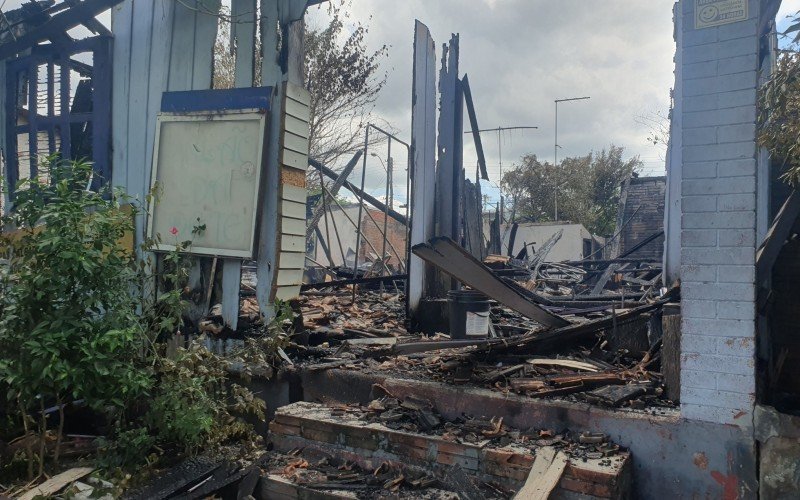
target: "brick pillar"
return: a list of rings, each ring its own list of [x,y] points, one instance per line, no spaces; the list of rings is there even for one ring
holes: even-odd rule
[[[682,315],[681,368],[681,411],[685,418],[747,427],[751,426],[755,392],[755,267],[756,231],[757,153],[755,133],[759,40],[758,31],[760,1],[749,0],[746,19],[710,27],[698,27],[695,6],[723,3],[704,0],[681,0],[680,71],[682,106],[676,119],[681,120],[681,251]]]

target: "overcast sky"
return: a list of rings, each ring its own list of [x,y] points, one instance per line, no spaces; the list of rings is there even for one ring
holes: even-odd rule
[[[374,111],[408,138],[410,132],[411,74],[414,19],[418,19],[429,27],[437,47],[437,60],[441,55],[441,46],[454,33],[460,33],[460,74],[468,73],[480,127],[539,126],[538,130],[502,132],[502,162],[506,169],[530,152],[552,162],[554,151],[554,99],[589,96],[590,100],[559,104],[559,157],[584,154],[614,144],[624,146],[631,155],[639,153],[649,172],[663,173],[663,152],[647,142],[648,129],[635,120],[640,115],[667,111],[673,78],[672,0],[607,0],[602,2],[582,0],[452,0],[388,2],[380,0],[353,0],[352,16],[370,25],[368,41],[372,47],[389,44],[389,55],[384,64],[389,73],[388,83]],[[497,134],[484,134],[483,141],[492,180],[498,179],[500,159]],[[465,138],[465,167],[476,163],[470,137]],[[325,16],[313,8],[309,17],[312,23]]]
[[[352,17],[370,25],[368,43],[374,48],[389,44],[389,55],[383,64],[389,72],[388,83],[377,104],[375,114],[389,122],[406,140],[410,134],[412,45],[415,18],[429,26],[440,58],[442,45],[454,33],[460,33],[460,74],[468,73],[481,128],[533,125],[539,130],[502,133],[502,161],[505,169],[518,161],[523,154],[532,153],[552,162],[554,151],[554,99],[589,96],[590,100],[559,104],[559,158],[602,149],[612,143],[626,148],[628,155],[640,155],[645,166],[644,175],[664,175],[663,149],[647,143],[648,128],[637,122],[637,116],[668,112],[670,90],[674,84],[673,0],[557,0],[407,0],[399,3],[380,0],[352,0]],[[492,180],[498,180],[500,158],[496,133],[482,137]],[[473,166],[476,160],[469,136],[465,140],[465,166]],[[800,0],[784,0],[779,18],[800,8]],[[308,18],[311,23],[324,23],[324,9],[311,8]]]
[[[389,78],[373,113],[399,131],[400,137],[409,141],[411,117],[411,74],[414,19],[418,19],[430,27],[440,58],[442,45],[454,33],[460,33],[460,75],[468,73],[481,128],[521,126],[539,126],[538,130],[505,132],[501,135],[503,168],[510,168],[523,154],[532,153],[552,162],[554,145],[554,99],[589,96],[589,100],[559,104],[559,158],[584,154],[614,144],[625,147],[628,155],[639,155],[644,163],[644,175],[663,175],[663,148],[647,143],[648,127],[637,122],[637,117],[667,112],[673,79],[674,48],[672,16],[673,0],[403,0],[352,0],[351,17],[370,26],[367,43],[374,49],[386,43],[390,52],[382,64]],[[492,182],[499,179],[500,159],[497,134],[484,134],[483,141]],[[470,173],[476,162],[470,136],[465,137],[465,165]],[[312,25],[325,23],[325,8],[311,7],[307,19]],[[778,20],[800,9],[800,0],[784,0]],[[17,8],[22,0],[0,0],[3,11]]]

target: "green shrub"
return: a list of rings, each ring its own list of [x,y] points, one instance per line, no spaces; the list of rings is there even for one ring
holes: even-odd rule
[[[205,451],[233,438],[255,439],[251,427],[236,416],[248,413],[264,419],[264,403],[247,390],[227,381],[227,362],[196,343],[168,358],[165,347],[159,340],[174,336],[181,326],[181,316],[186,304],[181,296],[190,262],[185,252],[191,241],[179,243],[179,250],[165,255],[160,287],[156,287],[155,265],[119,245],[124,235],[133,233],[136,211],[121,208],[129,200],[120,192],[93,193],[85,190],[93,172],[90,164],[52,159],[41,168],[49,182],[25,179],[14,192],[14,211],[1,221],[14,232],[0,234],[0,387],[8,387],[3,395],[14,419],[27,435],[38,435],[41,446],[29,446],[26,450],[29,477],[38,461],[39,476],[43,473],[49,424],[46,408],[55,405],[60,414],[54,458],[57,463],[64,424],[64,405],[80,399],[108,420],[117,431],[101,442],[100,466],[132,468],[150,458],[154,447],[179,453]],[[141,254],[152,260],[150,251],[159,238],[144,244]]]
[[[131,255],[116,244],[134,226],[131,216],[120,208],[121,194],[112,192],[96,193],[85,191],[92,174],[91,164],[79,162],[60,162],[53,159],[42,168],[51,181],[24,180],[15,192],[14,211],[2,221],[17,231],[3,237],[0,245],[7,257],[8,269],[1,276],[0,313],[0,376],[9,387],[7,398],[18,410],[28,432],[35,430],[44,438],[47,425],[45,406],[54,404],[62,408],[67,401],[82,399],[95,409],[104,410],[109,406],[121,409],[149,387],[150,375],[136,366],[136,360],[144,351],[144,338],[136,312],[137,301],[132,293],[137,282]],[[43,463],[43,448],[38,450],[40,474]],[[57,462],[61,435],[59,431],[55,454]]]

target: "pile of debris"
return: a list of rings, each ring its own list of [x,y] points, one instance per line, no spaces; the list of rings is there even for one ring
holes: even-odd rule
[[[407,335],[404,326],[405,306],[402,294],[361,291],[354,302],[351,291],[311,291],[304,293],[298,302],[303,329],[292,338],[298,344],[316,346],[321,345],[336,346],[345,341],[356,343],[360,339],[367,343],[385,345],[393,343],[400,335]]]
[[[283,494],[292,493],[298,489],[318,493],[343,491],[350,493],[352,498],[420,498],[434,500],[457,500],[458,496],[440,488],[440,482],[430,473],[404,469],[385,461],[370,471],[354,462],[327,455],[320,458],[304,456],[299,448],[286,453],[271,453],[262,491],[270,498],[281,498]],[[287,481],[293,484],[287,485]]]
[[[522,431],[505,426],[502,417],[475,417],[465,415],[449,422],[437,412],[431,402],[423,399],[408,397],[401,400],[391,395],[384,389],[377,385],[372,389],[384,393],[383,397],[372,401],[366,406],[352,405],[331,409],[331,415],[353,415],[367,422],[377,422],[391,429],[431,434],[452,442],[506,447],[512,445],[533,451],[544,446],[553,447],[576,460],[605,458],[617,455],[620,451],[620,446],[609,442],[606,435],[587,432],[575,435],[568,430],[561,432],[545,429]]]
[[[329,332],[345,333],[345,331],[358,332],[365,337],[390,335],[404,333],[404,323],[405,305],[401,294],[362,291],[358,296],[358,300],[354,302],[351,292],[318,292],[305,292],[299,303],[304,325],[308,329],[327,327]],[[375,328],[378,324],[382,328]]]
[[[360,465],[363,470],[387,470],[398,467],[395,480],[402,485],[412,477],[409,486],[417,488],[420,480],[455,493],[462,499],[507,498],[530,498],[530,490],[538,490],[545,499],[551,491],[556,497],[605,498],[626,498],[630,483],[631,455],[602,434],[586,432],[579,434],[546,430],[517,430],[504,425],[501,418],[476,418],[465,416],[448,421],[435,411],[430,402],[414,398],[398,399],[384,391],[383,396],[367,405],[324,405],[316,403],[298,402],[278,409],[270,426],[270,443],[284,453],[302,448],[303,457],[343,457]],[[330,489],[346,489],[350,487],[346,481],[334,482],[325,477],[321,484]],[[364,486],[364,479],[356,476],[351,479]],[[313,461],[307,458],[299,464]]]
[[[675,366],[670,380],[665,376],[663,350],[677,351],[674,335],[666,335],[662,326],[663,306],[679,299],[679,289],[655,292],[661,271],[650,264],[632,264],[624,280],[607,270],[626,267],[609,265],[598,278],[587,263],[571,289],[571,297],[543,293],[553,289],[553,282],[546,279],[543,284],[529,277],[516,281],[478,261],[450,239],[439,238],[413,249],[415,254],[489,298],[491,305],[491,325],[488,337],[460,340],[439,334],[429,338],[414,337],[404,329],[404,301],[402,295],[360,291],[354,303],[351,290],[306,292],[301,300],[304,326],[310,336],[318,336],[314,345],[328,345],[334,348],[305,366],[312,371],[334,368],[387,371],[403,376],[459,384],[467,383],[531,397],[563,397],[609,407],[645,408],[674,406],[663,386],[677,383]],[[530,272],[552,272],[559,267],[534,260]],[[616,289],[598,295],[589,289],[600,284]],[[510,260],[503,260],[502,266],[518,266]],[[565,263],[559,272],[564,276],[569,268]],[[500,259],[489,259],[491,265],[497,265]]]

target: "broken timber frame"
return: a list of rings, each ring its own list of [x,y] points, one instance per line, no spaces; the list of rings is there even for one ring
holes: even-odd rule
[[[343,181],[342,186],[354,193],[361,199],[382,211],[386,211],[388,216],[407,226],[407,218],[402,214],[387,206],[374,197],[370,195],[348,181]],[[309,165],[318,170],[327,177],[334,180],[338,179],[340,175],[314,158],[309,158]]]
[[[488,268],[453,241],[446,237],[433,238],[429,243],[414,246],[412,250],[415,255],[432,264],[453,278],[469,286],[502,303],[529,318],[533,319],[547,327],[562,327],[570,323],[557,315],[550,313],[538,304],[531,301],[535,294],[524,295],[518,290],[511,287],[500,279]]]
[[[344,184],[347,178],[357,164],[363,153],[360,149],[345,166],[342,171],[334,181],[334,183],[328,190],[330,196],[334,197],[338,194],[339,190]],[[326,209],[325,196],[323,196],[319,205],[316,207],[312,216],[308,223],[306,234],[307,239],[317,227],[318,222],[324,214]]]
[[[438,162],[436,176],[436,236],[447,237],[457,242],[461,241],[462,227],[461,202],[464,182],[463,163],[463,95],[458,73],[459,69],[459,34],[452,34],[449,44],[444,45],[439,79],[440,109],[437,144],[438,152]],[[456,289],[457,283],[447,276],[438,274],[435,284],[435,295],[443,296],[447,291]]]
[[[415,26],[412,96],[412,124],[411,141],[412,161],[410,165],[411,181],[411,189],[410,204],[413,217],[408,247],[409,258],[408,263],[407,310],[409,318],[414,316],[422,298],[432,291],[433,268],[411,253],[411,249],[414,245],[426,242],[435,235],[435,223],[434,219],[436,168],[435,162],[436,148],[435,124],[436,120],[436,90],[435,86],[436,70],[435,44],[428,29],[423,23],[416,21]]]

